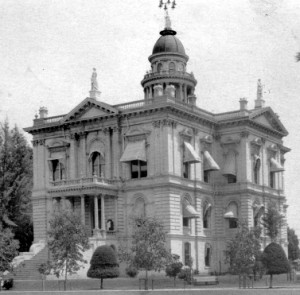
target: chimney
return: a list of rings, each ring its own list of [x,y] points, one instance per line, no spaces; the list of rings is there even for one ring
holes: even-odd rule
[[[40,107],[39,112],[40,118],[47,118],[48,112],[47,108],[45,107]]]
[[[247,104],[248,102],[246,98],[240,98],[239,102],[240,104],[240,110],[243,111],[247,110]]]

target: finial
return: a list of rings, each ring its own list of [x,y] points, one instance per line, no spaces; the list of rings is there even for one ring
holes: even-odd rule
[[[167,11],[166,10],[165,23],[165,29],[171,29],[171,21]]]
[[[173,31],[171,27],[171,22],[170,17],[168,11],[169,11],[168,8],[170,5],[173,10],[177,4],[176,4],[175,0],[171,1],[172,0],[160,0],[159,4],[159,8],[163,8],[165,11],[165,26],[164,30],[159,33],[164,36],[165,35],[176,35],[176,31]]]

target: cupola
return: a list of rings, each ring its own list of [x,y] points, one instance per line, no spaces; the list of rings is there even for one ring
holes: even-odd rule
[[[161,96],[166,96],[178,101],[194,105],[196,103],[196,99],[194,92],[197,82],[193,74],[186,71],[187,64],[189,57],[186,55],[184,47],[182,43],[176,36],[177,32],[172,29],[170,17],[166,11],[165,22],[165,28],[160,32],[160,36],[153,47],[152,54],[148,57],[151,64],[151,70],[147,71],[141,83],[144,89],[144,93],[145,99],[155,99]]]

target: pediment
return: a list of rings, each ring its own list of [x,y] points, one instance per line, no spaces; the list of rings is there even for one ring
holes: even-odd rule
[[[284,134],[285,135],[289,134],[288,133],[286,129],[281,122],[278,117],[273,111],[270,107],[262,109],[258,110],[255,110],[250,116],[250,117],[254,122],[276,131]]]
[[[72,110],[64,117],[63,122],[67,122],[81,120],[98,117],[116,114],[118,113],[118,110],[111,106],[103,102],[97,101],[91,98],[87,98],[83,101]]]

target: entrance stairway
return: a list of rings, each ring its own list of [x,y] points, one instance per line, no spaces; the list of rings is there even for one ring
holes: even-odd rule
[[[14,279],[17,280],[34,280],[41,279],[41,275],[38,271],[39,266],[43,263],[45,263],[48,259],[48,251],[47,247],[45,247],[30,259],[23,262],[18,265],[14,271],[15,274]]]

